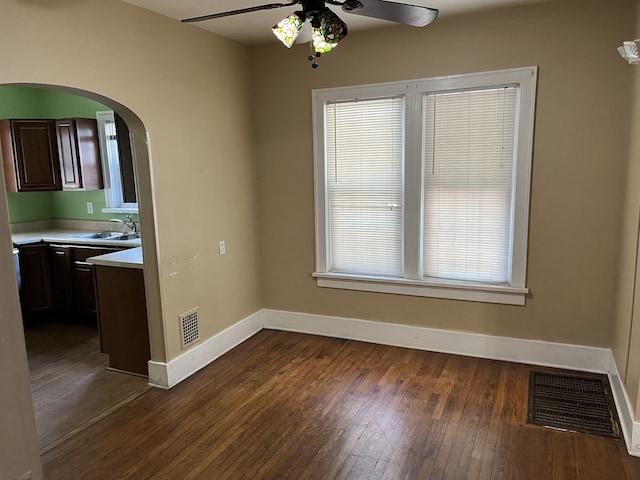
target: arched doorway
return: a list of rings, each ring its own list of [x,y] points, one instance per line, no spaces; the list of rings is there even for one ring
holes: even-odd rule
[[[145,265],[144,273],[147,290],[147,309],[149,313],[149,328],[152,359],[164,359],[164,345],[158,339],[162,338],[160,314],[160,300],[158,284],[157,263],[155,255],[155,231],[151,185],[149,170],[149,153],[146,138],[146,131],[141,119],[126,107],[111,99],[86,91],[66,87],[37,84],[21,84],[20,87],[35,88],[70,94],[80,97],[92,99],[110,108],[126,121],[130,131],[135,153],[135,173],[138,180],[140,222],[142,224]],[[0,216],[0,226],[9,230],[10,226],[7,214],[3,212]],[[1,182],[0,194],[6,196],[5,182]],[[13,312],[20,309],[13,308]]]

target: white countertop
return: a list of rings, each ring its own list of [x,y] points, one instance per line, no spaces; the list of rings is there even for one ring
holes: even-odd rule
[[[103,266],[127,268],[143,269],[142,247],[138,247],[92,257],[86,259],[87,263]]]
[[[59,228],[58,228],[11,234],[13,244],[17,246],[40,242],[59,243],[78,245],[111,246],[134,247],[140,246],[141,242],[140,238],[131,240],[114,240],[83,238],[79,236],[94,232],[94,230],[64,229]]]

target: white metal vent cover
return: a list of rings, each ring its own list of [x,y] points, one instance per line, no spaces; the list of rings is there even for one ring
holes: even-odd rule
[[[185,348],[199,339],[199,332],[198,309],[196,308],[188,312],[179,315],[183,349]]]

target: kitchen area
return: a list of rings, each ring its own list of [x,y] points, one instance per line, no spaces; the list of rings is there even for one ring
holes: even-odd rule
[[[105,106],[86,98],[27,87],[2,86],[0,90],[0,146],[9,213],[15,268],[25,332],[35,414],[41,450],[52,448],[67,435],[96,421],[106,412],[146,390],[150,355],[142,257],[142,234],[139,228],[135,190],[133,153],[125,123]]]
[[[141,238],[139,232],[99,230],[89,231],[70,228],[50,228],[41,230],[12,234],[14,249],[17,253],[16,276],[19,280],[20,300],[26,327],[48,322],[81,323],[97,326],[100,342],[101,351],[109,356],[108,368],[132,374],[147,376],[147,362],[150,358],[144,290]],[[119,304],[127,307],[118,309]]]

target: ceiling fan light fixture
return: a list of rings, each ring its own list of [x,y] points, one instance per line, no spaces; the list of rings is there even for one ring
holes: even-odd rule
[[[314,51],[318,53],[327,53],[337,46],[337,43],[331,43],[327,42],[320,28],[312,27],[312,39]]]
[[[340,41],[346,37],[347,33],[347,26],[334,12],[325,7],[317,16],[312,19],[312,40],[315,51],[319,53],[327,53],[337,46]]]
[[[640,48],[640,39],[632,41],[624,41],[622,46],[617,48],[618,52],[622,58],[626,60],[630,64],[636,64],[640,63],[639,46]]]
[[[291,48],[297,38],[304,23],[302,12],[295,12],[282,20],[272,28],[274,34],[287,48]]]
[[[313,62],[312,67],[317,68],[315,60],[323,53],[331,51],[347,34],[347,25],[326,5],[331,5],[333,9],[340,6],[343,12],[367,18],[379,19],[406,25],[418,27],[423,27],[434,21],[439,13],[438,9],[417,5],[406,4],[391,0],[280,0],[280,3],[270,3],[189,18],[183,19],[182,22],[187,23],[205,21],[243,14],[286,7],[301,6],[301,10],[295,12],[279,22],[272,30],[276,37],[290,49],[296,41],[306,20],[310,21],[312,29],[312,48],[316,53],[308,58]],[[624,46],[619,49],[620,53],[624,56]]]
[[[347,34],[347,24],[339,18],[334,12],[327,8],[320,13],[320,28],[325,39],[329,43],[339,43]]]

